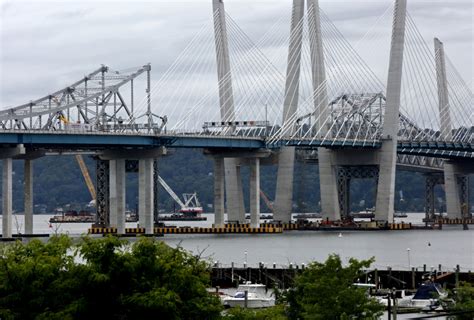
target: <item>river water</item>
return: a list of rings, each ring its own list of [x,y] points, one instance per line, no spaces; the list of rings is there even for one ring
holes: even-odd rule
[[[364,231],[345,231],[341,232],[315,231],[289,231],[282,234],[208,234],[166,235],[160,239],[173,246],[179,245],[212,261],[217,261],[222,265],[230,265],[233,261],[236,266],[241,266],[245,263],[250,266],[256,266],[260,262],[282,266],[287,266],[291,263],[299,265],[313,261],[324,261],[329,254],[336,253],[346,262],[351,257],[366,259],[374,256],[376,260],[373,266],[383,270],[389,266],[395,269],[422,268],[425,263],[428,269],[442,265],[443,270],[453,269],[458,263],[462,271],[474,270],[474,225],[470,230],[464,231],[461,226],[443,226],[443,230]],[[50,215],[34,215],[34,233],[67,233],[74,236],[86,234],[90,223],[49,224]],[[168,225],[187,226],[211,226],[214,217],[212,214],[206,214],[207,221],[191,222],[167,222]],[[410,213],[407,218],[396,220],[421,224],[424,215],[420,213]],[[14,215],[13,224],[13,234],[23,230],[23,215]],[[127,223],[127,227],[135,227],[137,223]]]

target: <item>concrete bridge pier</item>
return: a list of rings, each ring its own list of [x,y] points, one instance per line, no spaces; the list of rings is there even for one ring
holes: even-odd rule
[[[110,214],[110,227],[114,227],[117,228],[117,234],[125,234],[125,204],[126,182],[125,159],[114,159],[109,161],[109,192]]]
[[[243,195],[242,184],[241,172],[241,168],[238,163],[239,159],[235,158],[224,158],[225,178],[226,201],[228,218],[229,221],[235,221],[241,223],[245,223],[245,215]]]
[[[252,227],[258,227],[260,216],[260,166],[263,160],[265,164],[274,164],[275,160],[271,156],[270,150],[260,150],[248,152],[226,151],[216,151],[209,149],[205,149],[204,154],[212,158],[214,163],[214,209],[215,217],[214,226],[220,227],[225,225],[224,217],[225,207],[224,194],[229,192],[227,183],[228,177],[227,173],[226,160],[233,159],[232,167],[239,168],[243,166],[250,166],[250,171],[249,187],[250,193],[250,205],[251,223]],[[234,193],[236,185],[240,193],[239,196],[234,198],[238,200],[241,205],[238,212],[239,214],[238,219],[234,221],[235,212],[233,216],[230,211],[229,197],[227,197],[227,207],[228,221],[233,222],[246,223],[244,201],[243,196],[241,179],[239,184],[234,184]],[[239,154],[239,158],[235,157]],[[240,169],[239,171],[239,179],[240,177]]]
[[[12,238],[12,202],[13,194],[12,192],[13,174],[12,166],[13,162],[13,158],[24,155],[25,153],[25,149],[23,145],[19,145],[15,147],[3,148],[0,149],[0,159],[3,159],[2,178],[2,238]]]
[[[447,217],[451,219],[456,218],[464,218],[470,216],[469,191],[469,179],[468,175],[473,169],[471,165],[465,166],[456,163],[452,161],[445,161],[444,166],[444,177],[445,185],[446,203]]]
[[[25,234],[33,234],[33,160],[27,159],[24,162],[24,220]]]
[[[224,199],[225,193],[225,179],[224,158],[220,157],[214,157],[214,169],[213,173],[214,181],[214,213],[215,217],[214,224],[215,227],[224,227],[225,223],[224,219],[225,203]]]
[[[259,157],[254,159],[250,159],[251,163],[250,164],[250,207],[251,227],[256,228],[260,227],[260,161]]]
[[[138,176],[139,184],[139,200],[138,198],[139,206],[138,210],[139,212],[139,226],[145,228],[145,234],[153,234],[154,232],[154,172],[154,167],[157,162],[155,159],[139,159],[138,162],[139,170],[138,168],[139,178]]]
[[[2,238],[12,238],[12,158],[4,158],[3,161],[2,186]]]
[[[291,221],[293,197],[294,168],[295,156],[295,147],[283,147],[278,155],[278,166],[277,177],[276,192],[274,208],[274,221],[279,221],[283,223],[287,223]]]
[[[341,214],[339,200],[338,201],[337,174],[337,162],[334,161],[337,156],[336,152],[323,148],[318,148],[319,176],[320,182],[321,204],[321,208],[322,218],[325,220],[335,221],[341,219]]]
[[[125,226],[126,218],[125,213],[126,207],[125,203],[126,177],[127,171],[138,172],[139,188],[139,202],[138,206],[139,212],[139,227],[145,228],[145,234],[153,234],[156,215],[155,205],[157,201],[158,167],[158,159],[166,154],[166,148],[158,148],[154,149],[145,149],[121,151],[105,151],[99,155],[97,171],[97,204],[98,216],[97,223],[102,226],[116,227],[118,235],[125,233]],[[105,201],[104,196],[108,197],[108,201]]]

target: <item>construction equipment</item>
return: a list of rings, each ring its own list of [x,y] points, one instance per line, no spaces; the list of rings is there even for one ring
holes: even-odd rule
[[[273,207],[273,203],[269,200],[268,196],[260,189],[260,195],[261,197],[264,201],[266,205],[270,210],[273,214],[274,210]]]
[[[90,176],[82,155],[76,155],[75,157],[77,162],[79,166],[85,181],[90,194],[93,201],[95,202],[96,200],[96,191],[93,183]]]
[[[180,199],[167,183],[164,180],[161,176],[158,176],[158,181],[167,192],[175,201],[180,207],[179,212],[187,216],[196,216],[204,211],[201,206],[197,197],[197,192],[191,193],[183,193],[184,202]]]
[[[75,155],[76,160],[79,166],[90,194],[93,201],[95,205],[96,199],[96,191],[86,165],[82,156],[83,155]],[[59,120],[66,124],[70,123],[68,119],[61,113],[57,116]]]

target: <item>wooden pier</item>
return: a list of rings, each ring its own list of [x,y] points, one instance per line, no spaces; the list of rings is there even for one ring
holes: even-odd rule
[[[390,268],[383,270],[372,269],[365,272],[362,277],[358,279],[354,279],[354,282],[369,283],[375,284],[377,289],[415,289],[422,283],[429,280],[439,283],[447,288],[454,288],[459,281],[464,281],[474,284],[474,273],[470,271],[460,271],[459,267],[448,270],[443,270],[440,265],[436,270],[428,270],[425,265],[423,268],[412,268],[412,270],[394,270]],[[236,284],[248,281],[265,284],[269,288],[277,287],[284,289],[292,286],[296,275],[304,271],[307,266],[303,265],[291,265],[284,267],[273,265],[265,265],[261,263],[259,267],[235,266],[221,267],[216,264],[212,269],[211,279],[213,287],[217,286],[224,288],[236,286]]]

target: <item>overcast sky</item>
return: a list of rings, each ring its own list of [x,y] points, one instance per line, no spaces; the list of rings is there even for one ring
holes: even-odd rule
[[[86,1],[7,1],[1,1],[0,22],[0,108],[22,104],[61,88],[74,81],[103,64],[119,69],[142,65],[148,62],[152,64],[153,80],[157,80],[171,64],[201,26],[212,19],[211,0],[181,1]],[[454,63],[467,83],[472,85],[473,71],[473,0],[456,0],[422,1],[410,0],[409,11],[430,46],[435,35],[444,42],[447,54]],[[387,0],[362,1],[356,0],[346,1],[322,0],[320,6],[350,42],[355,45],[392,3]],[[277,20],[290,16],[291,0],[226,0],[226,10],[245,32],[256,42]],[[375,70],[387,70],[387,52],[375,55],[369,44],[360,47],[361,56],[370,60],[369,65]],[[391,12],[388,12],[389,21],[391,24]]]

